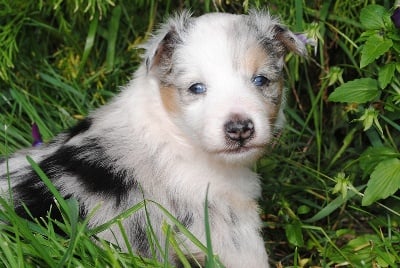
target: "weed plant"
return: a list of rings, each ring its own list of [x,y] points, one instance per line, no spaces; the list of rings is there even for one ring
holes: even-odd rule
[[[288,55],[286,69],[288,99],[286,109],[287,125],[266,154],[254,168],[260,173],[263,184],[263,197],[260,201],[260,215],[263,220],[266,245],[273,263],[278,267],[398,267],[400,263],[400,201],[398,191],[400,184],[400,57],[400,31],[390,18],[397,8],[392,1],[370,1],[366,0],[322,1],[296,0],[292,1],[260,0],[240,1],[144,0],[92,0],[54,1],[0,0],[0,156],[6,157],[19,148],[31,146],[31,123],[36,122],[46,142],[81,119],[91,110],[107,102],[128,80],[141,60],[139,46],[155,26],[170,14],[183,8],[189,8],[197,15],[207,12],[220,11],[235,13],[246,13],[250,7],[263,8],[280,17],[293,31],[306,33],[308,38],[318,40],[317,50],[310,48],[308,60]],[[120,225],[120,221],[129,214],[146,207],[145,200],[111,222],[94,230],[87,228],[85,221],[78,220],[76,202],[57,197],[59,207],[64,217],[64,222],[57,222],[49,218],[26,221],[17,216],[10,205],[0,198],[0,226],[0,267],[169,267],[169,263],[158,263],[153,259],[143,259],[130,252],[122,252],[119,247],[96,238],[97,233],[113,224]],[[220,264],[212,255],[211,244],[198,246],[209,254],[209,268]],[[179,251],[179,241],[174,240],[173,229],[166,225],[165,231],[174,250]],[[55,231],[60,229],[67,235],[61,236]],[[185,231],[191,241],[197,239]]]

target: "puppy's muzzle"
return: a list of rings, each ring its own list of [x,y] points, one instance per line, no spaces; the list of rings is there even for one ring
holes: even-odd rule
[[[245,144],[246,142],[254,137],[255,130],[253,120],[249,119],[234,118],[229,120],[224,124],[224,129],[227,141],[229,142],[233,142],[237,143],[241,145]]]

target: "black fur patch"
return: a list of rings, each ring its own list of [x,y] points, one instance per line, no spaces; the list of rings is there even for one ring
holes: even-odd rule
[[[81,146],[71,146],[65,145],[61,147],[54,153],[50,155],[37,164],[43,171],[54,183],[64,175],[74,176],[81,181],[82,185],[89,195],[93,194],[100,195],[115,201],[117,207],[124,199],[130,190],[137,188],[137,183],[133,177],[127,179],[127,172],[123,170],[118,170],[115,166],[115,160],[110,159],[105,150],[99,143],[97,139],[86,140]],[[24,203],[28,208],[34,218],[46,216],[52,206],[51,218],[61,219],[58,209],[55,205],[53,197],[49,190],[33,170],[27,174],[22,183],[14,187],[15,196],[18,196],[18,203],[16,207],[17,213],[23,217],[28,218],[29,214],[25,210],[19,203]],[[80,213],[82,217],[87,213],[86,208],[80,203]],[[85,123],[85,127],[81,127],[80,130],[76,129],[72,133],[78,133],[87,127],[89,123]],[[62,189],[66,194],[65,198],[74,194],[68,192],[68,188]],[[64,182],[63,185],[68,186],[68,182]],[[79,197],[75,196],[79,200]]]
[[[81,121],[71,128],[70,128],[68,132],[69,136],[69,139],[77,135],[85,132],[91,127],[92,123],[92,119],[88,117]]]
[[[152,257],[148,254],[150,253],[150,249],[149,240],[146,232],[145,227],[140,224],[136,224],[133,226],[134,230],[134,231],[130,233],[131,238],[130,241],[135,241],[135,244],[133,245],[141,256]]]
[[[100,145],[99,140],[96,139],[87,140],[80,146],[63,146],[53,154],[42,161],[39,165],[45,173],[53,179],[57,179],[64,173],[74,175],[83,183],[83,187],[90,193],[97,193],[105,195],[109,197],[115,197],[117,207],[130,190],[137,187],[137,182],[132,178],[126,179],[128,173],[124,170],[117,170],[115,166],[115,160],[110,159],[107,155],[105,149]]]
[[[22,205],[23,202],[29,210],[30,214],[35,218],[44,217],[48,215],[50,208],[52,208],[50,214],[52,218],[61,221],[62,219],[60,212],[55,203],[53,196],[46,186],[35,172],[31,171],[30,173],[26,175],[27,179],[26,179],[21,183],[14,187],[13,191],[17,194],[18,198],[15,209],[16,213],[22,217],[29,219],[29,214],[26,210]]]

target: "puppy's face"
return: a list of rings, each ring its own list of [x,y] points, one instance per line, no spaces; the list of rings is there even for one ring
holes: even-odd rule
[[[282,94],[282,79],[283,57],[288,50],[296,48],[298,53],[304,53],[304,48],[294,35],[280,26],[267,15],[257,14],[245,16],[222,14],[210,14],[194,19],[187,17],[174,24],[159,44],[149,68],[158,77],[160,84],[160,94],[165,108],[177,126],[193,144],[216,158],[232,163],[251,163],[259,157],[271,139],[278,118],[281,114]]]

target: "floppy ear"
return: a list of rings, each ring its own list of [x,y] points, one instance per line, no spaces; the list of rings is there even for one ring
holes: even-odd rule
[[[251,26],[255,26],[258,31],[260,35],[260,40],[263,44],[267,46],[273,45],[276,52],[282,56],[289,52],[293,52],[301,56],[307,56],[306,44],[302,40],[280,23],[279,19],[270,15],[269,12],[265,11],[250,10],[248,19]]]
[[[307,56],[307,50],[304,42],[299,38],[292,32],[286,28],[280,25],[276,25],[273,29],[275,35],[275,39],[282,43],[286,50],[294,53],[301,56]]]
[[[154,51],[148,51],[152,54],[147,55],[146,60],[146,67],[148,72],[156,67],[162,67],[164,69],[171,65],[171,60],[172,56],[177,44],[181,43],[181,39],[175,29],[171,28],[164,36],[158,44]]]
[[[183,36],[187,30],[190,25],[191,18],[191,14],[187,11],[183,11],[182,13],[176,15],[168,20],[165,24],[161,25],[160,29],[158,31],[144,46],[146,50],[145,59],[146,67],[148,72],[157,67],[161,67],[163,69],[170,67],[171,63],[172,57],[177,46],[183,42]]]

